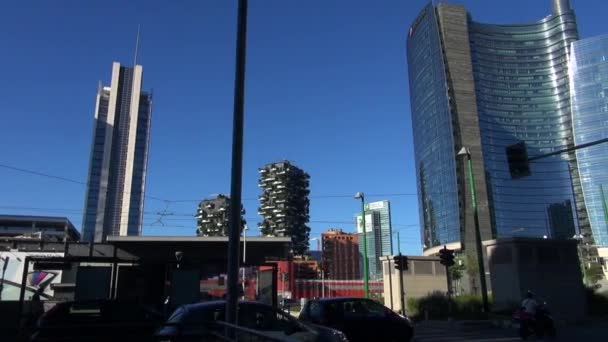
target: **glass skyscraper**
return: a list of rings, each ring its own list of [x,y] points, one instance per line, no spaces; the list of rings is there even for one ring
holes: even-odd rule
[[[463,6],[444,3],[434,6],[430,4],[424,8],[409,29],[407,45],[412,120],[422,236],[425,254],[434,254],[446,244],[455,249],[474,248],[474,221],[465,159],[456,155],[463,146],[470,150],[478,202],[481,239],[515,236],[570,238],[578,229],[589,230],[574,152],[533,162],[531,177],[511,179],[506,157],[506,146],[525,141],[530,156],[556,151],[573,145],[568,61],[571,43],[578,39],[576,20],[567,0],[553,0],[553,12],[539,21],[527,24],[501,25],[476,22]]]
[[[109,235],[140,235],[142,227],[146,168],[147,164],[151,114],[151,94],[142,91],[142,66],[125,67],[114,61],[110,87],[99,86],[97,95],[93,135],[83,222],[83,240],[101,242]]]
[[[570,66],[571,70],[571,94],[574,138],[576,145],[587,143],[601,139],[608,138],[608,35],[604,35],[573,42],[572,47]],[[587,212],[593,235],[594,241],[598,248],[599,255],[608,259],[608,210],[605,193],[608,192],[608,144],[605,143],[577,150],[576,153]]]
[[[390,211],[390,202],[386,200],[384,201],[365,203],[365,217],[367,252],[370,279],[382,279],[382,265],[379,257],[392,255],[392,231]],[[359,251],[361,258],[360,266],[361,272],[363,275],[363,258],[364,254],[363,245],[363,227],[360,213],[356,218],[356,223],[359,245]]]

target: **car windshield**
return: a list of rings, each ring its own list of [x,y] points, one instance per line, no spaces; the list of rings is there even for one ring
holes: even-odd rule
[[[342,307],[345,317],[385,317],[386,313],[385,307],[380,304],[376,302],[365,300],[350,300],[342,302]]]
[[[167,322],[172,323],[179,323],[183,318],[185,313],[185,309],[182,307],[180,307],[170,316]]]

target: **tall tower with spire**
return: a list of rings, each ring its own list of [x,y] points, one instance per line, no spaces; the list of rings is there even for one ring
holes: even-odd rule
[[[151,116],[151,93],[142,91],[143,69],[141,65],[130,67],[121,66],[117,61],[113,63],[110,86],[99,86],[96,99],[95,118],[85,201],[83,224],[83,241],[103,242],[108,235],[140,235],[142,228],[146,171],[148,156]]]

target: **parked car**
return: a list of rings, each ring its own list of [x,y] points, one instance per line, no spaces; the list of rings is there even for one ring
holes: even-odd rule
[[[406,317],[398,314],[377,302],[369,299],[344,297],[342,298],[331,298],[312,300],[308,301],[300,313],[299,319],[304,322],[322,325],[342,331],[351,342],[364,341],[410,341],[413,336],[414,329],[411,321]]]
[[[240,328],[236,330],[240,341],[300,341],[323,342],[348,342],[344,334],[331,328],[302,323],[288,314],[269,305],[257,302],[241,301],[238,306],[237,324]],[[205,341],[224,341],[225,317],[225,310],[226,302],[222,300],[185,305],[177,308],[167,321],[156,333],[157,340],[162,342]]]
[[[163,322],[164,318],[161,313],[133,302],[105,301],[88,301],[84,302],[72,301],[57,304],[41,316],[37,322],[35,329],[30,339],[31,342],[80,341],[154,341],[154,333]]]

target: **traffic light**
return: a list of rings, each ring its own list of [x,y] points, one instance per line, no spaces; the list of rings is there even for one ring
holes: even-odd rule
[[[450,267],[448,266],[453,266],[455,263],[454,258],[455,260],[454,251],[449,249],[448,250],[446,246],[444,246],[444,248],[439,251],[440,263],[445,266]]]
[[[530,175],[530,169],[526,145],[523,141],[516,144],[510,145],[506,147],[506,151],[509,170],[511,177],[515,179],[525,177]]]
[[[394,264],[395,269],[399,270],[400,271],[408,270],[408,260],[407,256],[402,255],[398,255],[393,257],[394,262],[395,266]]]

